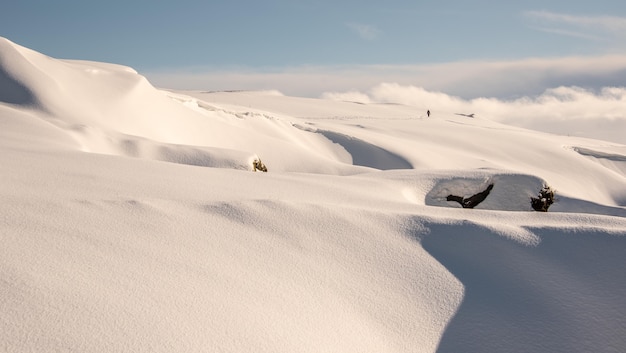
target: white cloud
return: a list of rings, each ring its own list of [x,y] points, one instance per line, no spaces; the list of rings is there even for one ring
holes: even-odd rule
[[[321,98],[330,100],[339,101],[354,102],[363,103],[367,104],[372,102],[369,95],[365,93],[357,91],[349,91],[347,92],[326,92],[322,94]]]
[[[354,23],[348,23],[347,26],[353,31],[359,35],[362,39],[369,40],[374,40],[378,38],[381,34],[380,30],[375,27],[376,26]]]

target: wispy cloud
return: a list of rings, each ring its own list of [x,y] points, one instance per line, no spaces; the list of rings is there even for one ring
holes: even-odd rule
[[[613,16],[579,16],[543,11],[529,11],[525,12],[526,16],[550,22],[567,24],[580,27],[593,28],[598,28],[613,32],[621,32],[626,31],[626,18]]]
[[[380,36],[381,32],[379,29],[374,26],[370,25],[354,23],[347,23],[347,27],[357,34],[363,39],[368,40],[375,40]]]
[[[587,33],[555,28],[539,27],[534,26],[530,28],[540,31],[560,35],[577,38],[596,41],[601,42],[606,42],[610,40],[608,38],[595,35]]]
[[[568,36],[592,40],[599,40],[622,39],[626,38],[626,17],[608,16],[580,16],[544,11],[526,11],[523,16],[540,25],[532,25],[531,27],[537,30]]]

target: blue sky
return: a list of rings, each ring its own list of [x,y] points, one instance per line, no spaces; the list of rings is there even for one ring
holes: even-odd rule
[[[327,90],[366,89],[377,82],[394,81],[462,95],[472,95],[458,88],[481,77],[503,75],[501,67],[509,63],[524,82],[533,72],[538,76],[552,73],[563,66],[559,60],[566,60],[571,75],[561,74],[531,82],[534,86],[510,85],[499,90],[504,81],[515,81],[515,75],[489,84],[490,88],[475,94],[511,96],[537,93],[551,85],[567,84],[598,87],[626,82],[626,67],[618,64],[626,53],[626,4],[623,0],[573,1],[463,1],[459,0],[413,1],[404,0],[373,1],[304,0],[150,1],[136,0],[99,2],[62,0],[54,1],[20,0],[5,4],[0,15],[0,35],[22,45],[56,58],[80,59],[117,63],[133,67],[158,85],[174,88],[207,89],[255,89],[276,88],[290,94],[315,95]],[[462,74],[474,71],[484,76],[468,77],[461,83],[449,73],[465,68]],[[582,58],[592,61],[574,64],[572,58]],[[325,80],[325,86],[315,80]]]

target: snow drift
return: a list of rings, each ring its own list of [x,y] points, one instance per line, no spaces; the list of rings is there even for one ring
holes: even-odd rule
[[[626,284],[623,280],[626,248],[626,146],[604,141],[551,135],[452,114],[426,119],[413,106],[388,104],[368,104],[288,97],[272,92],[191,92],[158,90],[134,70],[119,65],[54,59],[0,38],[0,197],[0,240],[0,340],[3,351],[290,352],[616,352],[626,350]],[[546,182],[557,191],[558,202],[546,213],[531,212],[530,200]],[[445,200],[448,194],[468,196],[490,184],[494,185],[488,197],[473,210]],[[252,173],[253,159],[261,157],[270,172]]]

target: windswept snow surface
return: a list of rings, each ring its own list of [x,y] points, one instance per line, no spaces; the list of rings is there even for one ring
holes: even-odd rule
[[[368,104],[288,97],[276,92],[178,92],[159,90],[130,68],[109,64],[54,59],[0,38],[0,297],[0,351],[9,352],[625,352],[626,345],[626,146],[595,140],[551,135],[455,115],[423,117],[424,113],[406,105]],[[557,191],[557,201],[546,214],[531,211],[530,202],[545,182]],[[495,185],[485,201],[472,210],[446,200],[447,195],[469,196]],[[252,173],[252,160],[260,158],[270,172]]]

